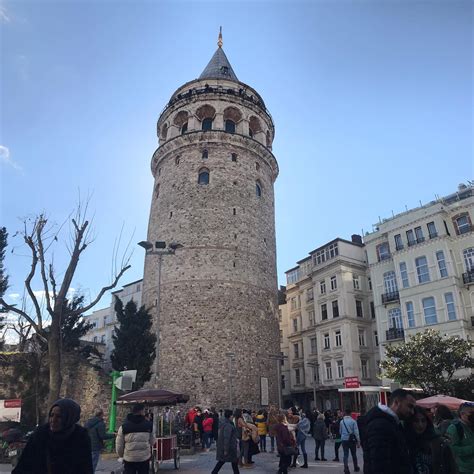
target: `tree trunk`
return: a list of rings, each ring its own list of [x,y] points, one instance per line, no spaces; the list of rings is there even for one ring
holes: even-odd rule
[[[51,321],[50,332],[48,339],[49,377],[49,385],[48,410],[51,406],[60,396],[61,385],[62,381],[61,368],[61,348],[60,329],[59,318],[56,317]]]

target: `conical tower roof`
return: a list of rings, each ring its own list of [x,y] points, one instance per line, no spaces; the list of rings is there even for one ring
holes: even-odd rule
[[[202,73],[199,77],[199,79],[222,79],[224,78],[239,81],[229,62],[222,48],[222,28],[219,34],[218,44],[218,48]]]

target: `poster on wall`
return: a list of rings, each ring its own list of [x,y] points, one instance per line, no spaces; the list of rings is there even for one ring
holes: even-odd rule
[[[11,399],[9,400],[0,400],[0,422],[11,421],[20,422],[21,414],[21,399]]]
[[[264,406],[268,406],[269,404],[269,391],[268,378],[264,377],[260,377],[261,391],[261,405]]]

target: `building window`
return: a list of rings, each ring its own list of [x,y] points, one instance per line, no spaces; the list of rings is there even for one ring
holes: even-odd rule
[[[299,278],[299,273],[298,268],[287,273],[287,284],[292,284],[297,282]]]
[[[358,300],[356,300],[356,313],[357,317],[363,318],[363,310],[362,301]]]
[[[338,256],[338,243],[333,243],[335,244],[331,244],[326,247],[322,249],[317,251],[313,256],[313,260],[315,265],[319,265],[323,263],[328,260],[329,260]]]
[[[306,292],[306,301],[309,302],[313,301],[314,299],[313,288],[308,288]]]
[[[309,323],[310,326],[314,326],[315,324],[315,314],[314,310],[310,310],[308,313]]]
[[[301,384],[301,380],[300,369],[295,369],[295,381],[296,385],[300,385]]]
[[[385,293],[390,294],[392,294],[398,292],[398,288],[397,283],[396,276],[394,271],[390,271],[383,274],[384,283]]]
[[[369,290],[372,290],[372,282],[371,277],[368,277],[368,282]]]
[[[211,118],[205,118],[202,122],[202,130],[204,131],[208,131],[212,130],[213,123],[213,119]]]
[[[330,349],[330,337],[329,333],[325,333],[323,337],[324,337],[324,349]]]
[[[262,195],[262,189],[260,184],[257,180],[256,185],[256,195],[257,197],[261,197]]]
[[[208,185],[209,183],[210,175],[208,170],[202,170],[199,172],[198,179],[198,184],[203,185]]]
[[[448,276],[448,273],[445,260],[444,253],[442,250],[436,252],[436,256],[439,270],[440,274],[440,277],[443,278]]]
[[[316,365],[312,367],[313,371],[313,379],[314,383],[319,383],[319,366]]]
[[[297,360],[300,356],[299,355],[299,344],[297,343],[295,344],[293,344],[294,354],[294,356]]]
[[[395,245],[396,250],[402,250],[404,246],[403,245],[402,239],[400,234],[394,235]]]
[[[437,322],[437,317],[434,297],[428,297],[422,299],[423,311],[424,309],[425,322],[427,325],[436,324]]]
[[[388,242],[384,242],[378,245],[377,245],[376,249],[377,253],[378,261],[382,261],[391,258],[389,244]]]
[[[225,131],[229,133],[235,133],[236,129],[236,125],[235,122],[229,119],[228,118],[225,122]]]
[[[298,320],[297,318],[293,318],[292,320],[293,328],[293,332],[297,332],[298,330]]]
[[[474,270],[474,247],[472,247],[463,250],[463,256],[465,267],[467,272],[473,272]]]
[[[453,293],[449,292],[444,295],[447,310],[448,320],[456,320],[456,312],[454,300]]]
[[[332,310],[333,318],[335,318],[339,317],[339,314],[338,301],[336,300],[332,302]]]
[[[371,318],[374,319],[376,318],[375,307],[374,302],[372,301],[370,302]]]
[[[286,386],[285,381],[285,375],[281,375],[281,388],[284,389],[285,389]]]
[[[328,318],[327,304],[322,304],[321,307],[321,319],[323,320],[327,320]]]
[[[326,292],[326,287],[325,280],[321,281],[320,282],[320,294],[325,294]]]
[[[317,341],[316,337],[314,337],[310,339],[310,344],[311,354],[313,354],[313,355],[317,353]]]
[[[472,229],[472,225],[469,214],[468,213],[464,213],[453,218],[453,221],[456,233],[458,235],[464,234],[471,231]]]
[[[331,362],[326,362],[325,367],[326,365],[326,379],[328,380],[332,380],[332,371]]]
[[[374,332],[374,338],[375,346],[378,347],[379,345],[378,331],[376,329]]]
[[[336,276],[332,276],[330,280],[330,284],[331,290],[336,290],[337,288],[337,278]]]
[[[429,222],[427,225],[429,237],[431,239],[436,238],[438,234],[437,233],[436,227],[434,222]]]
[[[290,301],[291,305],[291,310],[296,310],[297,308],[296,297],[292,297]]]
[[[181,130],[180,131],[181,135],[185,134],[187,132],[188,128],[188,124],[187,122],[185,123],[181,126]]]
[[[253,138],[254,134],[253,130],[249,127],[249,137]]]
[[[388,316],[389,328],[394,329],[403,329],[402,317],[400,308],[393,308],[388,311]]]
[[[231,161],[233,162],[237,162],[238,155],[236,154],[238,153],[231,153]]]
[[[409,286],[409,281],[407,269],[407,266],[405,262],[400,262],[399,266],[400,268],[400,272],[402,283],[403,288],[408,288]]]
[[[337,347],[341,347],[342,345],[342,335],[340,330],[336,330],[334,334],[335,334],[335,346]]]
[[[337,366],[337,370],[338,378],[344,378],[344,371],[343,360],[337,360],[336,362]]]
[[[208,159],[208,150],[206,149],[202,151],[202,159]]]
[[[361,372],[362,378],[367,379],[368,377],[368,360],[364,359],[361,359]]]
[[[359,329],[358,334],[359,346],[364,347],[366,346],[365,335],[365,330],[363,330]]]
[[[424,256],[415,259],[416,268],[417,270],[418,280],[420,284],[422,283],[429,282],[430,280],[429,270],[427,260],[428,259]]]
[[[278,310],[279,322],[282,322],[282,310],[280,309]]]
[[[408,246],[411,246],[415,245],[416,241],[415,236],[413,230],[410,230],[406,231],[406,233],[407,238]]]
[[[417,227],[413,230],[415,231],[415,235],[417,243],[420,243],[424,241],[424,237],[423,232],[421,227]]]
[[[360,287],[359,276],[355,274],[352,275],[353,284],[353,288],[356,290],[360,290]]]
[[[415,323],[414,308],[413,303],[409,301],[410,302],[406,302],[406,306],[407,318],[408,326],[409,328],[413,328],[417,325]]]

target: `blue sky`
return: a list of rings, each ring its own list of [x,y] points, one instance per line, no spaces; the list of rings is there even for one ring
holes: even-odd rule
[[[0,224],[9,228],[12,252],[6,262],[11,278],[10,294],[21,294],[29,260],[15,231],[21,228],[21,218],[46,211],[52,222],[62,223],[77,202],[78,193],[90,194],[95,240],[83,257],[72,286],[91,298],[110,277],[113,244],[123,225],[124,240],[138,241],[145,238],[153,183],[150,168],[151,157],[157,145],[156,120],[174,90],[200,74],[215,51],[219,26],[223,25],[224,49],[239,79],[260,92],[275,121],[276,133],[273,150],[281,170],[275,186],[279,283],[284,283],[284,272],[315,248],[336,237],[349,238],[351,234],[369,230],[378,219],[396,213],[455,191],[459,183],[473,178],[473,2],[453,0],[439,1],[225,1],[68,1],[1,1],[1,108],[0,165],[1,181]],[[142,277],[144,255],[138,247],[131,258],[132,267],[122,284]],[[65,259],[62,238],[55,249],[55,263],[59,271]],[[108,297],[97,306],[108,304]]]

